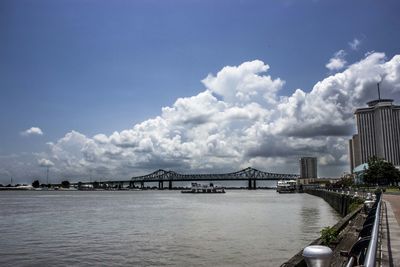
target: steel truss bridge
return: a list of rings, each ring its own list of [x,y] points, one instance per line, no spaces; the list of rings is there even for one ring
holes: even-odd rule
[[[300,178],[298,174],[282,174],[265,172],[249,167],[242,170],[235,172],[230,173],[214,174],[182,174],[172,171],[168,171],[160,169],[154,172],[147,175],[132,177],[130,181],[130,187],[134,187],[136,183],[140,183],[140,187],[144,189],[144,182],[159,182],[159,189],[163,189],[164,185],[164,182],[168,182],[168,188],[172,190],[172,182],[185,181],[248,181],[248,189],[256,189],[256,180],[288,180]]]

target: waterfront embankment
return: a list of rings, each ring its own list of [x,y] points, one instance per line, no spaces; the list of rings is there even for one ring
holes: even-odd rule
[[[339,213],[344,217],[331,228],[335,231],[339,233],[336,241],[330,245],[333,251],[333,256],[331,264],[331,267],[342,266],[347,261],[347,257],[340,256],[340,251],[349,251],[352,245],[356,242],[358,235],[357,228],[361,227],[365,219],[361,212],[362,208],[361,204],[357,205],[357,203],[360,203],[360,199],[352,197],[352,196],[324,190],[307,190],[306,193],[323,198],[328,203]],[[281,267],[305,267],[307,266],[302,255],[303,249],[286,262],[281,265]],[[319,238],[308,244],[311,245],[323,245],[323,239]],[[356,208],[352,211],[350,210],[354,207]]]
[[[336,210],[342,217],[346,216],[350,211],[351,213],[351,207],[353,207],[357,205],[357,204],[361,204],[363,201],[362,199],[349,194],[344,194],[331,191],[323,190],[308,190],[304,192],[306,193],[323,198],[326,202]]]
[[[378,247],[375,260],[377,264],[382,267],[389,267],[400,266],[400,194],[383,194],[383,203],[381,207],[381,214],[379,222],[379,236]],[[340,232],[336,243],[329,245],[333,250],[333,255],[330,267],[337,267],[346,265],[348,258],[341,255],[341,251],[350,251],[351,248],[359,238],[359,231],[365,220],[366,215],[361,212],[362,208],[361,206],[348,214],[335,225],[332,227]],[[348,195],[340,194],[333,192],[318,190],[306,192],[322,198],[325,200],[340,213],[345,213],[350,209],[355,198]],[[281,266],[288,267],[307,267],[303,257],[301,251]],[[309,245],[321,245],[323,241],[319,237]]]

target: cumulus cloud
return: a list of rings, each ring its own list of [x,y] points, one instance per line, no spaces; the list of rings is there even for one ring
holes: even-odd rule
[[[242,63],[240,66],[228,66],[219,71],[216,76],[209,74],[205,79],[201,80],[208,90],[221,96],[226,102],[243,103],[263,101],[273,105],[276,101],[276,92],[280,90],[285,83],[280,78],[272,79],[270,75],[261,75],[269,70],[269,65],[259,60],[254,60],[254,61]]]
[[[361,45],[361,41],[359,39],[355,38],[354,37],[353,41],[349,42],[349,45],[352,50],[358,50],[359,46]]]
[[[36,135],[43,135],[43,131],[38,127],[32,127],[28,129],[22,132],[21,131],[21,135],[25,136]]]
[[[264,170],[279,172],[298,172],[298,159],[302,156],[318,156],[320,165],[320,176],[338,176],[348,169],[347,154],[347,140],[354,131],[353,109],[364,105],[367,101],[376,98],[376,83],[380,81],[383,97],[388,98],[400,99],[400,54],[387,61],[385,54],[372,52],[358,62],[348,65],[345,70],[329,76],[318,82],[309,90],[298,89],[288,96],[283,96],[280,92],[285,82],[281,78],[268,75],[269,66],[258,60],[246,62],[236,66],[228,66],[202,80],[205,89],[197,95],[178,99],[170,106],[162,108],[159,116],[136,124],[132,128],[106,135],[101,133],[91,137],[75,131],[71,131],[57,141],[48,143],[48,151],[37,155],[40,164],[46,166],[54,165],[53,171],[63,176],[83,178],[92,172],[92,176],[129,178],[134,175],[145,174],[158,168],[171,169],[182,172],[210,172],[231,171],[250,166]]]
[[[339,70],[344,68],[346,66],[347,62],[345,59],[346,53],[344,50],[339,50],[339,51],[334,54],[334,55],[325,66],[331,71]]]
[[[39,159],[38,162],[39,166],[44,167],[50,167],[54,166],[54,163],[51,161],[47,159],[41,158],[43,159]]]

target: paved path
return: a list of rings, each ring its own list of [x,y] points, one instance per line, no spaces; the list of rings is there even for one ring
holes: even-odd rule
[[[400,267],[400,195],[390,195],[384,194],[383,199],[384,200],[383,207],[383,213],[381,225],[382,234],[381,245],[381,256],[382,260],[380,266],[385,267]]]

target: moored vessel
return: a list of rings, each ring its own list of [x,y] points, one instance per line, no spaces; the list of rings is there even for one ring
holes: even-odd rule
[[[208,185],[209,184],[192,183],[191,185],[191,189],[187,190],[182,190],[181,193],[225,193],[225,189],[222,187],[215,186],[211,183]]]
[[[289,181],[282,180],[284,181],[279,181],[277,182],[277,186],[276,191],[279,193],[294,193],[296,192],[296,188],[297,182],[296,180],[287,180]]]

